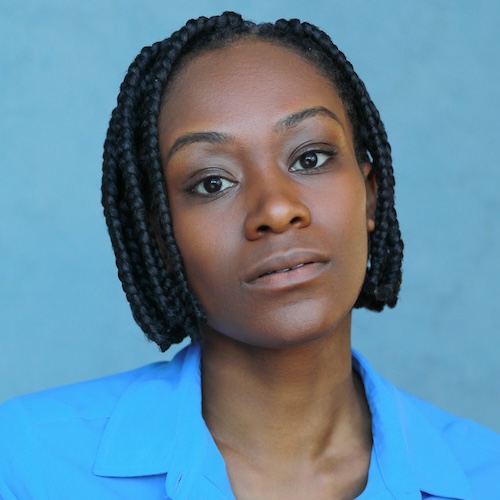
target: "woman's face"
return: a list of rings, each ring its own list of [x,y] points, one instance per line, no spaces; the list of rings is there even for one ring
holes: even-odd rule
[[[367,197],[373,198],[368,164],[360,167],[356,161],[350,124],[342,103],[331,83],[310,64],[291,50],[269,42],[253,40],[241,40],[226,47],[198,55],[180,71],[163,104],[159,120],[160,148],[166,179],[175,237],[183,259],[188,282],[207,313],[206,335],[214,330],[232,339],[257,346],[281,347],[319,338],[349,323],[351,309],[358,296],[364,278],[367,259],[367,231],[373,227],[372,214],[367,219]]]

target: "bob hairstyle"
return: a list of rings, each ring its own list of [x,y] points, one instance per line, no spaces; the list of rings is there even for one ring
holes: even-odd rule
[[[157,343],[162,351],[190,336],[195,342],[201,339],[200,325],[207,321],[201,305],[191,291],[184,272],[182,259],[173,232],[166,187],[159,151],[158,119],[162,101],[178,71],[190,60],[200,53],[221,48],[244,38],[266,40],[286,47],[296,52],[330,80],[342,100],[352,126],[357,163],[371,161],[378,188],[374,230],[369,237],[369,252],[366,274],[362,289],[354,307],[363,307],[376,311],[396,306],[402,273],[403,245],[394,204],[394,180],[390,147],[383,123],[364,85],[345,56],[324,32],[313,25],[295,19],[259,24],[251,22],[232,12],[226,12],[219,16],[191,20],[171,37],[144,48],[131,65],[121,86],[116,107],[112,114],[104,147],[102,189],[102,200],[106,221],[116,258],[118,273],[135,319],[148,338]]]

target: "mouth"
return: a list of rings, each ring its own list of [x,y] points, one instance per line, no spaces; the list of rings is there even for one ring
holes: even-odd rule
[[[298,269],[307,265],[314,264],[314,262],[310,261],[312,262],[306,262],[302,263],[289,267],[265,272],[259,275],[257,279],[274,274],[279,273],[284,273]]]
[[[266,289],[285,289],[305,284],[317,278],[323,271],[327,267],[330,260],[328,255],[322,253],[315,249],[306,249],[296,248],[281,252],[274,252],[256,263],[247,273],[247,278],[242,281],[248,286]]]

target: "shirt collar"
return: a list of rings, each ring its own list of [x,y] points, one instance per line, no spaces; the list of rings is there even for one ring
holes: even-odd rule
[[[210,498],[228,498],[227,494],[221,497],[221,491],[231,491],[224,462],[202,417],[201,408],[200,345],[192,344],[178,353],[169,363],[155,363],[144,374],[130,385],[120,398],[107,423],[100,443],[93,470],[95,475],[110,477],[130,477],[149,476],[167,473],[166,488],[169,498],[185,498],[188,491],[190,498],[196,497],[196,491],[212,492]]]
[[[200,487],[200,492],[212,490],[214,499],[218,493],[231,491],[224,462],[201,415],[200,346],[192,344],[178,353],[170,362],[154,364],[123,393],[109,419],[102,437],[93,470],[96,475],[111,477],[129,477],[148,476],[168,473],[166,483],[167,490],[173,499],[172,492],[181,489],[192,492]],[[372,416],[374,447],[383,480],[395,498],[411,498],[412,494],[420,491],[437,496],[464,499],[470,498],[470,492],[464,473],[439,433],[413,405],[410,398],[376,373],[360,354],[353,352],[353,365],[362,377]]]
[[[378,374],[359,353],[353,350],[353,367],[362,377],[372,417],[373,444],[382,477],[388,489],[395,498],[411,498],[412,492],[424,492],[434,496],[466,500],[471,498],[470,487],[462,469],[438,430],[427,420],[412,397],[398,389]]]

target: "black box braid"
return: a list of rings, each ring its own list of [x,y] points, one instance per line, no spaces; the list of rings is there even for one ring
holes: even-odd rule
[[[375,230],[371,233],[367,271],[363,287],[355,306],[380,311],[385,305],[395,307],[400,286],[403,249],[394,203],[394,181],[390,148],[383,123],[363,84],[343,54],[326,34],[313,25],[295,20],[285,20],[257,25],[232,12],[226,12],[219,16],[191,20],[171,37],[144,48],[131,65],[120,89],[116,107],[113,111],[104,147],[102,189],[104,212],[116,259],[118,273],[135,319],[146,335],[164,351],[173,343],[178,343],[188,335],[195,341],[201,340],[200,325],[206,321],[205,313],[187,283],[180,254],[173,233],[165,181],[159,152],[158,119],[162,99],[179,68],[198,53],[226,45],[234,40],[249,37],[268,40],[285,45],[303,56],[329,78],[337,89],[351,121],[358,163],[371,158],[378,186]]]

